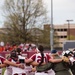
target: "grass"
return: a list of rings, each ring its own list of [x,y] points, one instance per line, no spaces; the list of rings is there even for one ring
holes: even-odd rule
[[[2,71],[2,75],[4,75],[4,72],[6,68],[3,68]]]

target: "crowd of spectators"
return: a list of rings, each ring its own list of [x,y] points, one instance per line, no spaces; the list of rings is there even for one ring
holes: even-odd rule
[[[36,51],[37,47],[35,44],[31,43],[20,43],[19,45],[15,44],[10,44],[8,41],[5,45],[4,42],[1,42],[0,45],[0,52],[9,51],[15,50],[16,48],[20,48],[23,52],[28,51]]]

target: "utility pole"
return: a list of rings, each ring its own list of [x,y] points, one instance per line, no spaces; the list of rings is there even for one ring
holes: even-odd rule
[[[74,20],[66,20],[68,23],[68,40],[70,40],[70,22]]]
[[[51,25],[50,35],[50,39],[51,51],[53,50],[53,44],[54,44],[53,40],[54,36],[53,38],[54,34],[53,36],[54,31],[53,26],[53,0],[51,0],[51,23],[50,27]]]

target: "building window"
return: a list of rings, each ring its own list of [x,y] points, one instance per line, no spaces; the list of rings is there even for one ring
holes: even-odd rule
[[[54,31],[67,31],[67,29],[54,29]]]
[[[60,29],[60,31],[63,31],[63,29]]]
[[[64,38],[67,38],[67,36],[64,36]]]
[[[60,38],[63,38],[63,36],[60,36]]]
[[[64,31],[67,31],[67,29],[64,29]]]
[[[57,38],[67,38],[67,36],[57,36]]]

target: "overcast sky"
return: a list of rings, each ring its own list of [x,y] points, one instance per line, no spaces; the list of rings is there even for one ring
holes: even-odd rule
[[[2,27],[4,19],[3,16],[2,11],[2,7],[4,0],[1,0],[0,3],[0,27]]]
[[[75,23],[75,0],[53,0],[53,23],[56,24],[62,24],[67,23],[66,21],[68,18],[68,20],[72,19],[73,21],[70,23]],[[48,14],[51,18],[51,11],[50,13],[51,9],[51,0],[44,0],[44,2],[46,5],[46,7],[49,13]]]
[[[75,0],[53,0],[53,23],[56,24],[62,24],[67,23],[66,20],[69,19],[70,20],[71,19],[74,21],[70,23],[75,23]],[[45,5],[47,9],[49,18],[51,18],[51,0],[43,0]],[[4,19],[3,16],[2,18],[1,7],[2,5],[4,0],[1,0],[0,5],[0,28],[3,23]]]

